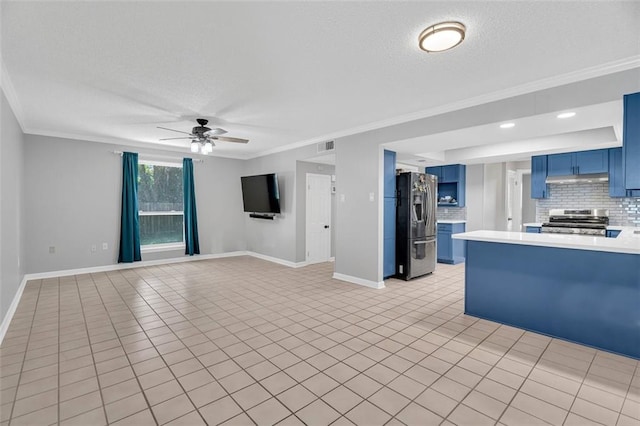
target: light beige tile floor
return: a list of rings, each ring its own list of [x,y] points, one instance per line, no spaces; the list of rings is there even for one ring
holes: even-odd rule
[[[640,425],[640,372],[638,361],[463,315],[464,266],[438,265],[435,274],[408,282],[388,279],[386,289],[373,290],[331,279],[333,263],[291,269],[247,256],[176,264],[29,282],[0,349],[0,425],[74,424],[78,425],[129,424],[329,425],[400,425],[567,424]]]

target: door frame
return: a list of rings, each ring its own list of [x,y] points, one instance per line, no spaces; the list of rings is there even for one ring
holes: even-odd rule
[[[310,202],[309,194],[309,177],[312,176],[328,180],[330,189],[333,184],[331,175],[314,173],[306,173],[305,178],[305,263],[320,263],[330,261],[332,258],[331,254],[332,234],[332,197],[331,189],[327,194],[328,200],[328,211],[329,239],[327,258],[323,260],[317,260],[311,261],[309,260],[310,234],[310,210],[309,206]]]

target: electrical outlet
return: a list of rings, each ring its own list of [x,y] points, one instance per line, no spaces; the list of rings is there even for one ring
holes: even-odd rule
[[[55,252],[55,246],[49,246],[49,254],[54,254]]]
[[[91,247],[91,252],[94,253],[97,251],[97,245],[93,244]]]
[[[369,201],[372,202],[375,200],[375,196],[374,192],[370,192],[369,195]]]
[[[102,245],[102,250],[108,250],[108,244],[107,242],[103,242]]]
[[[340,194],[340,200],[341,202],[345,202],[346,196],[345,198],[345,194]]]

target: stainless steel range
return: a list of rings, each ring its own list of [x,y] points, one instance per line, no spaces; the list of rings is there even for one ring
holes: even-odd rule
[[[609,213],[608,209],[551,209],[549,212],[549,222],[542,224],[541,231],[543,233],[575,234],[593,236],[606,236],[606,228],[609,222]]]

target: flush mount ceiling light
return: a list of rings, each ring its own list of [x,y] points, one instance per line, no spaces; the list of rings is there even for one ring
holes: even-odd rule
[[[513,128],[515,125],[515,123],[511,122],[509,123],[504,123],[500,125],[500,128],[504,129]]]
[[[466,27],[462,23],[450,21],[452,22],[442,22],[429,27],[422,31],[419,37],[419,48],[427,52],[439,52],[448,50],[460,44],[465,38]]]
[[[566,113],[561,113],[557,115],[557,118],[562,119],[574,117],[577,114],[574,112],[564,112]]]

